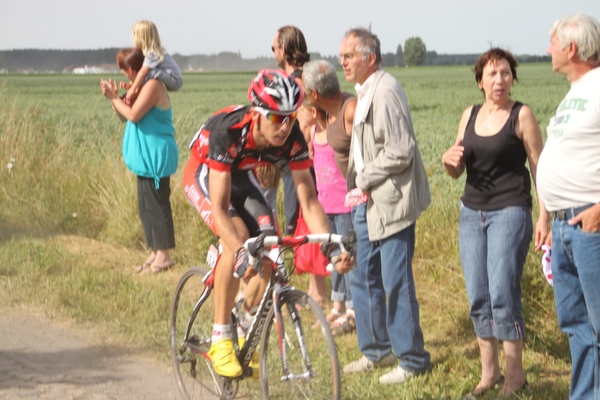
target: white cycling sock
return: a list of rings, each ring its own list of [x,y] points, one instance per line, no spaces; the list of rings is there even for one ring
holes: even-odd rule
[[[242,338],[246,336],[248,330],[251,325],[256,318],[256,313],[259,307],[255,307],[250,310],[244,309],[239,318],[237,326],[237,332],[238,338]]]
[[[213,344],[220,340],[227,339],[232,339],[231,325],[230,324],[222,325],[218,324],[214,324],[213,326],[212,341]]]

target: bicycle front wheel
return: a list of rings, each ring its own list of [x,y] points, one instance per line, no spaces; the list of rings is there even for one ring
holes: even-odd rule
[[[263,333],[260,347],[261,379],[263,399],[340,399],[340,373],[336,346],[328,323],[319,305],[305,293],[297,290],[289,290],[281,293],[280,311],[282,324],[278,326],[275,316],[275,306],[270,310]],[[318,321],[318,327],[314,326]]]
[[[217,376],[212,369],[212,365],[207,355],[210,348],[213,325],[214,302],[209,288],[204,286],[202,280],[208,271],[201,267],[193,267],[184,272],[177,285],[172,302],[170,320],[170,342],[172,362],[180,391],[184,399],[191,400],[221,397]],[[199,307],[196,316],[192,318],[193,311],[197,305]],[[188,340],[185,340],[185,334],[189,327]]]

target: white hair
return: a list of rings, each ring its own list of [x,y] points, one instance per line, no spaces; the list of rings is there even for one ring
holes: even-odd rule
[[[572,41],[577,47],[577,55],[581,61],[586,62],[600,63],[600,25],[596,19],[581,13],[570,15],[561,18],[555,22],[549,34],[556,37],[559,41],[561,47],[564,48]]]
[[[316,60],[305,63],[303,67],[303,80],[307,91],[314,90],[323,97],[329,98],[340,92],[340,84],[335,67],[328,60]]]

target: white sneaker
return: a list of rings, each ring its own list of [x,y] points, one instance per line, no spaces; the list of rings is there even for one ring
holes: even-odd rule
[[[373,362],[363,355],[360,359],[352,362],[344,366],[343,371],[346,374],[362,372],[370,372],[375,368],[392,366],[395,365],[398,359],[394,354],[390,352],[390,353],[377,362]]]
[[[379,382],[382,384],[398,384],[403,383],[411,377],[415,375],[415,374],[404,369],[399,365],[393,369],[389,372],[379,377]]]

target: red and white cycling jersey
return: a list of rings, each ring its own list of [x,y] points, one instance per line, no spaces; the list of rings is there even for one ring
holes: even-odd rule
[[[309,168],[310,164],[307,145],[297,123],[293,125],[291,133],[283,146],[279,147],[268,146],[261,150],[257,150],[252,133],[253,125],[252,117],[248,112],[251,106],[229,106],[215,113],[206,121],[195,135],[189,146],[192,154],[198,158],[201,164],[208,164],[208,168],[224,171],[252,170],[259,166],[267,166],[284,159],[289,161],[289,165],[292,170]]]

